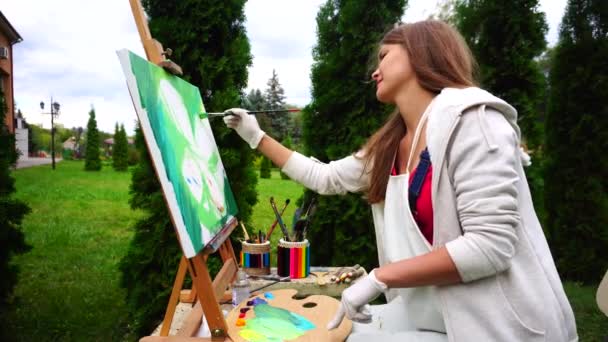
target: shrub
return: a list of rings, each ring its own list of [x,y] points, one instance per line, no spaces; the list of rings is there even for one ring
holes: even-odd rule
[[[271,178],[271,169],[272,163],[269,158],[263,157],[260,167],[260,178],[268,179]]]
[[[25,215],[30,212],[30,208],[23,202],[12,197],[15,191],[15,181],[10,174],[12,166],[16,163],[18,154],[15,148],[15,138],[14,134],[10,133],[5,123],[7,110],[3,93],[0,90],[0,276],[0,319],[4,316],[7,306],[10,301],[10,297],[17,281],[18,267],[10,260],[16,255],[24,253],[32,249],[25,241],[24,235],[21,229],[21,224]],[[0,330],[0,339],[2,339],[2,333]]]

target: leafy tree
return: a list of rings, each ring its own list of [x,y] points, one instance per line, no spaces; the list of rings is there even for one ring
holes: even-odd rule
[[[527,177],[533,197],[536,210],[540,217],[544,216],[542,171],[544,112],[546,81],[537,59],[545,50],[546,45],[545,36],[547,29],[544,13],[539,12],[539,0],[515,0],[511,1],[491,0],[461,0],[456,3],[455,14],[451,18],[457,25],[474,54],[479,64],[479,75],[481,86],[513,105],[518,110],[518,121],[526,148],[530,150],[533,159],[532,164],[527,170]],[[450,4],[449,0],[445,5],[449,12]]]
[[[268,179],[271,178],[271,172],[272,162],[267,158],[263,156],[262,155],[262,160],[260,164],[260,178]]]
[[[255,110],[261,110],[267,107],[265,98],[263,94],[260,89],[252,89],[245,97],[243,102],[246,109]]]
[[[126,171],[128,167],[128,143],[126,133],[123,124],[119,127],[116,123],[115,129],[114,140],[114,144],[112,150],[113,168],[117,171]]]
[[[546,144],[547,164],[545,178],[545,193],[549,242],[559,270],[563,278],[597,284],[608,267],[608,159],[603,157],[608,149],[608,107],[606,101],[608,94],[608,2],[601,0],[570,0],[562,20],[558,44],[554,49],[550,77],[550,102],[546,125]]]
[[[384,121],[390,109],[379,103],[375,97],[375,88],[369,81],[371,73],[369,66],[370,58],[374,56],[383,33],[402,17],[406,0],[376,0],[346,1],[329,0],[321,7],[317,17],[317,43],[313,51],[314,62],[311,74],[312,86],[312,103],[303,110],[303,136],[306,152],[325,162],[342,158],[358,150],[366,140]],[[322,265],[334,264],[343,265],[358,263],[369,269],[377,265],[377,250],[374,237],[373,223],[369,206],[359,195],[319,197],[317,211],[310,227],[308,236],[315,251],[311,256],[311,264]],[[312,194],[309,190],[305,195],[306,203]]]
[[[278,77],[274,69],[272,76],[267,83],[267,88],[264,95],[267,108],[264,109],[275,110],[285,109],[285,99],[284,90],[280,84]],[[272,130],[274,134],[279,141],[283,139],[287,133],[289,122],[289,118],[288,113],[269,113],[268,115],[271,119]]]
[[[184,69],[184,79],[199,87],[207,111],[220,111],[241,105],[241,94],[247,83],[247,68],[251,63],[250,45],[244,29],[244,0],[185,0],[174,2],[155,0],[143,0],[143,5],[150,19],[149,26],[153,37],[174,51],[171,58]],[[121,261],[122,285],[128,291],[126,296],[132,323],[132,332],[138,335],[149,334],[161,318],[167,303],[180,258],[182,254],[157,179],[150,162],[147,150],[139,138],[140,162],[133,173],[131,189],[131,206],[145,210],[145,217],[135,224],[135,234],[127,254]],[[249,146],[241,140],[233,130],[227,129],[221,119],[215,119],[211,124],[221,157],[239,208],[239,219],[247,224],[257,197],[255,187],[257,180],[256,173],[251,165],[253,154]],[[213,272],[219,267],[214,255],[208,263]]]
[[[45,135],[45,131],[39,126],[31,123],[28,127],[28,136],[29,150],[31,153],[35,153],[44,150],[46,137],[42,137]],[[48,138],[49,144],[50,146],[50,133],[46,134]]]
[[[290,137],[294,146],[295,147],[299,147],[301,143],[302,135],[302,129],[303,125],[302,120],[302,113],[303,112],[299,111],[294,113],[290,113],[290,123],[288,131],[288,134]],[[288,105],[288,108],[300,108],[296,105]]]
[[[11,168],[15,165],[18,156],[15,146],[15,137],[8,129],[5,123],[7,113],[7,109],[4,95],[0,90],[0,275],[0,318],[4,316],[5,312],[10,301],[10,297],[17,281],[18,267],[10,260],[16,255],[24,253],[32,249],[25,241],[24,235],[21,229],[21,224],[25,215],[30,212],[30,208],[23,202],[12,197],[15,190],[15,181],[11,174]]]
[[[91,109],[89,113],[89,119],[87,125],[87,133],[86,138],[87,142],[86,147],[85,166],[85,170],[90,171],[99,171],[102,167],[99,148],[100,148],[100,141],[99,134],[95,117],[95,110]]]
[[[429,19],[435,19],[443,21],[447,23],[454,24],[454,17],[457,3],[462,0],[439,0],[436,5],[436,9],[434,13],[429,16]]]

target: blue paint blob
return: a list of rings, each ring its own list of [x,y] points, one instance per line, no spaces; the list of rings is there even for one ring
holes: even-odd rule
[[[268,302],[261,298],[257,297],[252,300],[252,305],[255,306],[262,304],[268,304]]]
[[[273,299],[275,298],[273,294],[269,292],[265,292],[267,293],[264,293],[264,297],[268,299]]]

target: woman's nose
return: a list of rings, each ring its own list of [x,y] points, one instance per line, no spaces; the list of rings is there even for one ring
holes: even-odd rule
[[[379,77],[379,70],[377,69],[372,73],[371,78],[375,81],[377,81]]]

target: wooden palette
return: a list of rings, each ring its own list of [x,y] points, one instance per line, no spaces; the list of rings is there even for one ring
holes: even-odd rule
[[[302,299],[297,299],[296,295],[297,291],[292,289],[283,289],[269,292],[274,295],[275,299],[265,299],[263,293],[252,297],[248,300],[258,297],[267,301],[269,305],[291,311],[304,317],[315,325],[315,329],[307,331],[301,337],[288,341],[344,341],[350,333],[352,328],[352,322],[346,318],[342,322],[338,328],[328,331],[326,326],[333,318],[338,309],[340,302],[334,298],[328,296],[318,295],[312,295]],[[246,300],[230,312],[226,319],[228,327],[228,334],[232,340],[241,342],[247,341],[240,336],[239,332],[243,327],[236,326],[236,322],[240,313],[241,308],[247,307],[247,302]],[[250,310],[246,312],[245,321],[256,317],[252,306]]]

